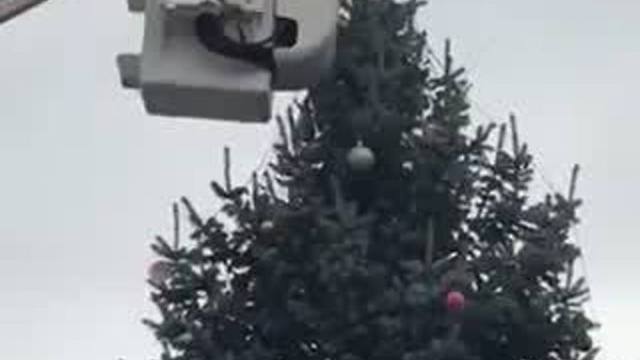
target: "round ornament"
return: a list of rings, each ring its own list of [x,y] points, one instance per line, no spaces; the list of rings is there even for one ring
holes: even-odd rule
[[[349,151],[347,155],[347,162],[349,166],[353,171],[359,172],[363,172],[370,171],[374,167],[376,160],[374,152],[369,148],[365,146],[361,143],[359,143]]]
[[[446,303],[447,312],[456,314],[462,312],[466,305],[466,300],[465,295],[458,291],[451,291],[447,294],[445,303]]]
[[[269,220],[264,220],[260,225],[260,231],[265,234],[267,234],[272,233],[275,228],[275,225],[273,221]]]
[[[181,334],[174,339],[175,342],[182,345],[186,345],[192,342],[193,340],[193,335],[192,335],[188,332],[186,332]]]
[[[172,266],[169,262],[163,261],[156,261],[149,267],[148,274],[149,281],[156,286],[160,286],[166,283],[166,281],[170,278],[172,270]]]

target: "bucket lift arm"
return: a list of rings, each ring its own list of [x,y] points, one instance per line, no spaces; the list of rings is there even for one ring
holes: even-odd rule
[[[17,17],[26,11],[36,6],[45,2],[47,0],[0,0],[0,24],[10,20]]]

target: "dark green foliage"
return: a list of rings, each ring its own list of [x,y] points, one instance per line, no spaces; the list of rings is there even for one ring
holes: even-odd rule
[[[474,136],[464,135],[469,122],[464,71],[453,66],[448,45],[441,75],[436,75],[425,54],[426,36],[412,24],[419,1],[357,0],[343,4],[345,21],[340,31],[335,72],[290,111],[287,117],[278,119],[283,141],[276,145],[277,158],[266,173],[255,176],[251,187],[233,187],[228,175],[224,184],[211,184],[216,195],[226,202],[222,213],[233,222],[225,223],[215,215],[203,219],[186,199],[182,200],[193,230],[189,240],[171,245],[159,238],[153,249],[174,267],[169,281],[156,287],[152,297],[162,314],[159,322],[148,322],[165,348],[163,360],[257,360],[261,359],[332,360],[555,360],[592,359],[596,353],[588,333],[595,326],[581,310],[587,296],[584,281],[573,277],[573,265],[580,252],[569,240],[569,230],[576,222],[575,176],[568,196],[556,194],[538,203],[526,197],[533,174],[532,160],[525,145],[519,142],[514,119],[509,127],[479,127]],[[368,173],[351,172],[345,160],[347,152],[360,141],[376,153],[376,166]],[[443,300],[448,290],[464,291],[469,303],[461,315],[448,314]],[[511,134],[511,150],[505,150],[507,131]]]

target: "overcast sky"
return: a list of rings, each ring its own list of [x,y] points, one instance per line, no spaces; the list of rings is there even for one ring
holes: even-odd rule
[[[232,145],[236,180],[245,180],[275,136],[271,125],[239,125],[207,121],[165,119],[144,115],[138,94],[121,90],[113,58],[118,53],[138,50],[143,19],[126,14],[125,1],[52,1],[0,27],[0,296],[0,358],[23,360],[147,360],[159,353],[151,334],[140,323],[140,318],[152,312],[144,280],[151,254],[147,247],[155,234],[169,234],[171,202],[183,194],[191,197],[204,211],[218,205],[208,191],[208,180],[221,174],[222,145]],[[585,265],[594,297],[588,308],[604,326],[596,337],[605,348],[602,359],[639,359],[635,330],[640,320],[640,287],[634,284],[640,267],[635,206],[640,202],[640,163],[636,160],[638,84],[640,80],[640,2],[625,0],[549,0],[527,1],[499,0],[433,0],[419,20],[428,25],[434,46],[440,48],[444,38],[452,37],[458,61],[467,67],[474,86],[472,97],[484,114],[474,111],[479,122],[487,118],[504,119],[510,110],[518,113],[522,137],[529,143],[540,167],[551,186],[565,190],[573,162],[584,166],[578,192],[586,201],[577,237],[585,252]],[[541,181],[538,190],[547,190]]]

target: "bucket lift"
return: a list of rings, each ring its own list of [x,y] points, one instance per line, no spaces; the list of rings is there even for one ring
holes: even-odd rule
[[[118,55],[117,61],[123,87],[140,89],[146,109],[150,114],[229,120],[248,122],[266,122],[271,117],[272,91],[304,89],[316,83],[331,69],[335,55],[337,24],[339,4],[337,0],[128,0],[129,11],[145,13],[145,27],[142,53]]]

